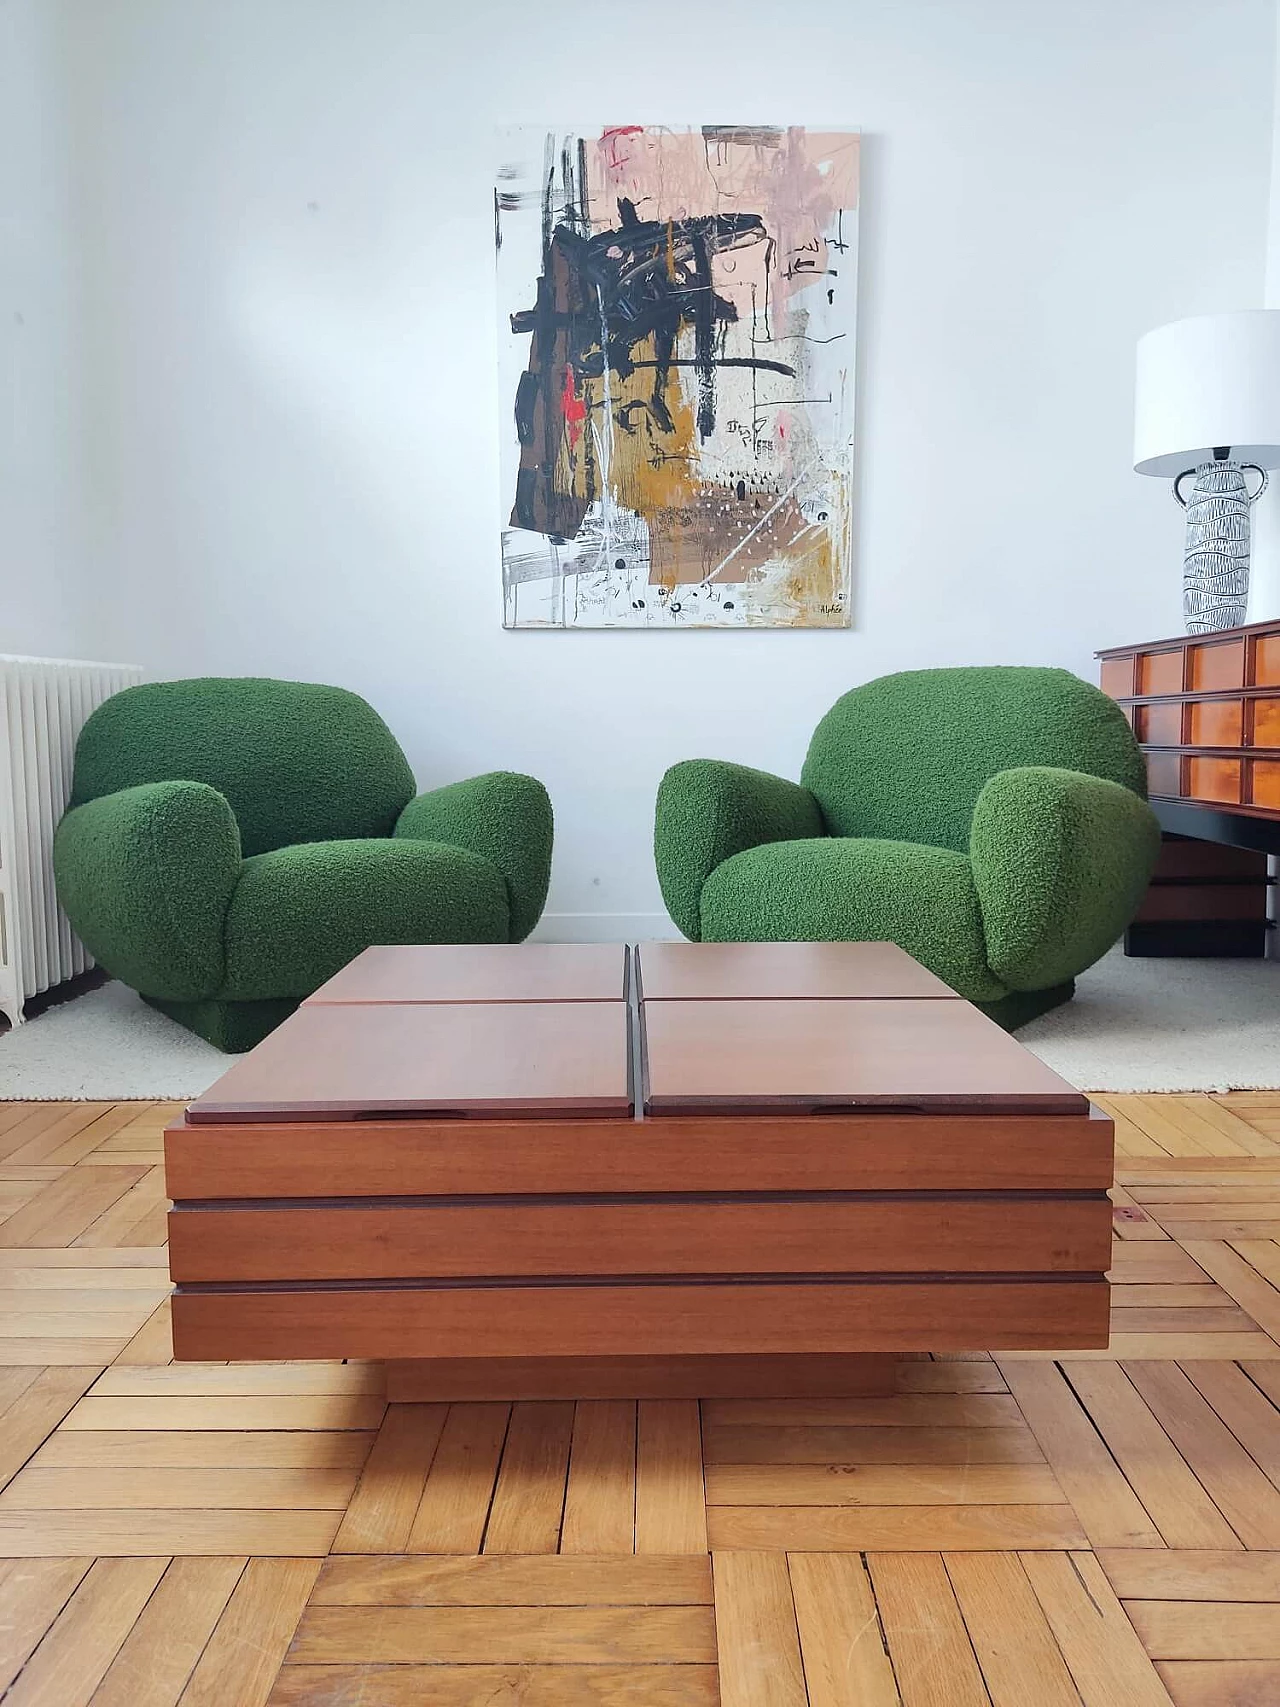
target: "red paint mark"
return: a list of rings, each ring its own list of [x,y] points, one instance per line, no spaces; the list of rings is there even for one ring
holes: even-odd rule
[[[777,426],[777,432],[780,440],[785,440],[786,436],[786,426],[780,421]]]
[[[627,163],[628,156],[620,156],[617,150],[617,141],[624,137],[643,133],[645,127],[639,125],[604,127],[599,140],[601,146],[605,151],[605,164],[610,171],[617,172]]]
[[[587,412],[586,402],[577,394],[572,367],[566,365],[561,397],[562,414],[566,424],[571,448],[575,447],[581,435]]]

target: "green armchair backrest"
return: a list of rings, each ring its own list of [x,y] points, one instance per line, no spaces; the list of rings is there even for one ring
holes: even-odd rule
[[[393,734],[371,706],[356,694],[337,687],[257,678],[201,678],[139,685],[115,695],[91,714],[78,741],[71,805],[76,806],[123,789],[154,782],[191,781],[212,785],[228,800],[237,821],[245,856],[304,842],[390,836],[399,815],[414,794],[414,775]]]
[[[975,804],[986,782],[997,773],[1018,766],[1049,766],[1081,772],[1123,785],[1145,799],[1146,781],[1141,752],[1119,707],[1096,688],[1064,670],[1038,667],[990,666],[904,672],[871,681],[841,697],[816,728],[802,772],[802,782],[816,797],[831,835],[873,837],[967,851]]]

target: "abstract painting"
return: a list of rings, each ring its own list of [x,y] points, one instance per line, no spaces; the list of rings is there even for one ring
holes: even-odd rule
[[[527,128],[503,132],[495,197],[503,431],[502,467],[504,624],[510,628],[840,627],[849,625],[859,140],[856,130],[717,126],[690,128],[626,125],[576,133]]]

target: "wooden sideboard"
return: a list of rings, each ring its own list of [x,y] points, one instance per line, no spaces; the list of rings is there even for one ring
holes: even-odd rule
[[[1151,802],[1167,835],[1159,868],[1144,904],[1126,937],[1126,951],[1139,954],[1261,955],[1266,945],[1267,853],[1280,853],[1280,620],[1209,634],[1184,636],[1100,651],[1100,686],[1121,705],[1145,753]]]

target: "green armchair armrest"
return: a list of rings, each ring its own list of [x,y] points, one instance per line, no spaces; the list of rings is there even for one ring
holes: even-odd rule
[[[224,925],[230,899],[241,872],[241,844],[236,820],[225,797],[209,785],[187,781],[166,781],[127,788],[75,807],[61,820],[54,841],[54,868],[58,895],[72,925],[97,961],[143,995],[170,1001],[200,1000],[218,991],[224,976]]]
[[[821,837],[826,833],[821,811],[813,795],[800,785],[762,771],[722,761],[690,759],[668,769],[659,786],[655,818],[655,859],[663,897],[673,920],[688,939],[700,940],[702,887],[713,871],[731,856],[765,843]]]
[[[459,847],[487,859],[502,874],[509,896],[511,942],[522,941],[536,925],[547,897],[553,841],[553,813],[547,790],[534,778],[517,773],[492,772],[419,795],[404,808],[394,829],[394,837],[436,841]]]
[[[1068,980],[1098,959],[1117,939],[1137,909],[1150,878],[1160,846],[1160,824],[1146,802],[1125,786],[1078,772],[1050,767],[1017,767],[989,778],[978,797],[971,826],[970,855],[983,917],[989,966],[1012,989],[1039,990]]]

